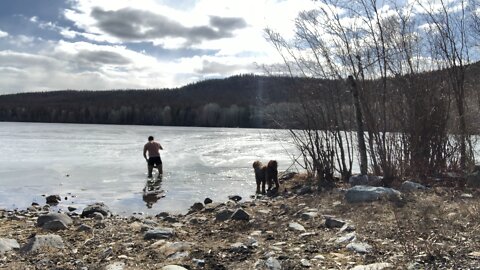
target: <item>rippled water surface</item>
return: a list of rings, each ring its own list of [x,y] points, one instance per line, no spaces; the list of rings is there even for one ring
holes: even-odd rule
[[[251,163],[258,159],[264,161],[275,159],[279,161],[279,171],[284,170],[291,165],[291,156],[294,150],[287,133],[283,131],[256,129],[244,129],[138,126],[96,125],[25,123],[0,123],[0,208],[26,208],[33,202],[44,204],[46,199],[41,195],[59,194],[62,198],[59,208],[74,206],[80,209],[89,203],[103,201],[116,213],[126,215],[138,212],[153,214],[163,211],[178,212],[185,212],[193,203],[209,197],[215,201],[225,201],[228,195],[237,194],[247,199],[255,190],[255,182]],[[146,173],[146,164],[142,156],[143,146],[149,135],[153,135],[161,143],[165,150],[161,152],[165,175],[161,182],[147,182]],[[145,195],[144,189],[162,191],[164,197],[157,200]]]

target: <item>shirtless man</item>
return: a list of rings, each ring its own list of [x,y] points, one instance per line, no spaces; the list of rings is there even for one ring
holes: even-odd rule
[[[154,137],[153,136],[149,136],[148,138],[148,142],[144,145],[143,154],[144,157],[148,164],[148,177],[150,178],[152,177],[152,173],[154,166],[156,166],[158,170],[159,175],[158,176],[160,179],[163,173],[162,161],[161,159],[159,150],[163,150],[163,148],[159,143],[154,141]],[[148,153],[148,159],[147,156],[147,151]]]

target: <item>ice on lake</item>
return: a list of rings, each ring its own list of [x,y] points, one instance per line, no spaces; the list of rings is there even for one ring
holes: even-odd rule
[[[0,185],[0,208],[15,209],[24,209],[34,202],[44,205],[45,201],[44,195],[58,194],[63,198],[58,207],[65,209],[69,206],[75,206],[81,210],[85,205],[95,202],[105,202],[115,213],[127,215],[140,212],[154,214],[164,211],[181,213],[186,211],[194,202],[202,202],[207,197],[219,202],[227,201],[228,195],[239,195],[246,199],[255,192],[255,181],[251,165],[254,160],[268,161],[275,158],[279,163],[279,172],[292,165],[291,156],[295,151],[286,131],[258,129],[139,126],[60,124],[32,123],[10,123],[2,122],[0,126]],[[162,182],[148,185],[146,163],[142,155],[143,146],[150,134],[165,148],[161,152],[164,169],[164,176]],[[147,206],[143,196],[145,188],[159,190],[166,196]]]

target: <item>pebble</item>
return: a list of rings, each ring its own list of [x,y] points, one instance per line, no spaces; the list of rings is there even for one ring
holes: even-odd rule
[[[300,224],[296,222],[291,222],[291,224],[290,222],[288,226],[289,228],[289,229],[297,231],[301,231],[305,232],[306,231],[303,225]]]
[[[156,228],[146,232],[144,235],[144,240],[157,239],[165,239],[173,237],[175,234],[174,230],[171,228]]]

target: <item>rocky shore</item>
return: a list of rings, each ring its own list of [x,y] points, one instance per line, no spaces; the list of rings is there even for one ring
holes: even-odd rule
[[[50,212],[47,206],[34,205],[27,210],[19,211],[0,210],[0,269],[163,269],[167,270],[186,269],[371,269],[480,269],[480,221],[478,217],[480,206],[477,190],[473,189],[447,187],[447,182],[440,182],[429,187],[417,184],[413,181],[404,182],[395,189],[367,186],[368,178],[351,179],[350,185],[326,191],[300,176],[282,182],[282,191],[275,196],[258,197],[246,202],[237,196],[232,196],[228,202],[213,202],[207,200],[193,204],[188,213],[183,215],[172,215],[168,213],[159,213],[155,216],[142,216],[122,217],[111,213],[106,205],[97,203],[84,208],[81,215]]]

